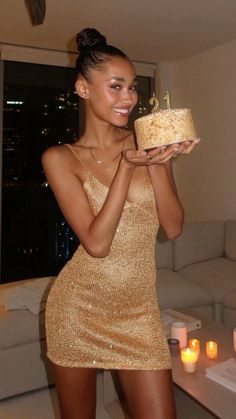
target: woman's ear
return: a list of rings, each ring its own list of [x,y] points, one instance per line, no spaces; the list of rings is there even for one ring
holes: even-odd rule
[[[87,85],[87,81],[83,78],[78,78],[76,82],[75,83],[75,89],[78,95],[79,96],[84,99],[88,99],[89,97],[89,90]]]

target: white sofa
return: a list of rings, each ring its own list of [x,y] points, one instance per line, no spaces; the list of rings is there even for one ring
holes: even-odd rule
[[[236,325],[236,220],[228,220],[226,221],[212,221],[189,223],[184,224],[183,233],[178,238],[172,241],[162,243],[157,242],[156,254],[158,270],[157,281],[160,305],[161,309],[170,307],[174,308],[191,307],[194,311],[211,316],[213,318],[230,326]]]
[[[236,220],[229,220],[225,221],[210,221],[185,224],[182,235],[174,241],[166,241],[159,235],[156,248],[157,270],[157,283],[160,308],[172,308],[179,309],[188,307],[197,313],[202,314],[223,322],[231,327],[236,326]],[[49,277],[4,284],[0,285],[0,345],[0,399],[47,386],[54,382],[46,355],[46,350],[44,324],[44,306],[48,291],[53,281],[53,277]]]

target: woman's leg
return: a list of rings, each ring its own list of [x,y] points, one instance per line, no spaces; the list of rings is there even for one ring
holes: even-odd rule
[[[56,388],[60,407],[60,419],[95,419],[96,413],[96,369],[80,368],[73,368],[63,367],[53,364],[54,375],[56,384]]]
[[[175,401],[174,400],[172,380],[171,370],[155,370],[151,371],[133,370],[120,370],[117,371],[120,383],[123,390],[130,413],[132,419],[176,419]]]

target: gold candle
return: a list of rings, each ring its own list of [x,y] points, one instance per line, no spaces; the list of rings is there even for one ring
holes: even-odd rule
[[[171,109],[171,105],[170,94],[168,90],[167,91],[166,96],[162,99],[165,100],[166,100],[167,108],[168,110]]]
[[[206,342],[206,354],[208,359],[212,360],[217,358],[217,353],[218,347],[217,342],[213,341],[210,341]]]
[[[189,373],[191,373],[195,372],[198,358],[198,354],[194,349],[187,347],[188,348],[181,349],[181,360],[183,364],[184,370]]]
[[[154,92],[152,96],[149,100],[149,104],[154,107],[152,108],[151,113],[157,112],[159,107],[159,102]]]

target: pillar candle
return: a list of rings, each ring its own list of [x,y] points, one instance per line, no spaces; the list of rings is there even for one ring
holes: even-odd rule
[[[206,354],[208,358],[208,359],[212,359],[212,360],[217,358],[217,342],[212,341],[208,341],[207,343],[206,341]]]
[[[181,350],[181,358],[185,372],[191,373],[195,372],[197,364],[198,355],[196,351],[193,349],[188,347]]]
[[[179,345],[180,349],[181,349],[187,346],[187,328],[186,323],[182,322],[176,322],[178,321],[174,322],[170,325],[170,337],[173,339],[178,339],[179,341]]]

